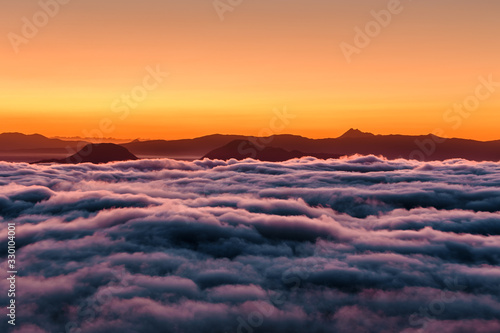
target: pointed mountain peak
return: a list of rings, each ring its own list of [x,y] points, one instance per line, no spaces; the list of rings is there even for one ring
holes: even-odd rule
[[[342,138],[363,138],[375,136],[373,134],[365,132],[359,131],[361,130],[351,128],[341,136],[339,137]]]

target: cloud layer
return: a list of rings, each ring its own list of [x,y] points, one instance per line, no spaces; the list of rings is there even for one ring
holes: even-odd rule
[[[298,159],[282,163],[267,163],[251,160],[226,162],[210,160],[183,162],[168,160],[146,160],[98,165],[37,165],[0,163],[0,195],[1,247],[6,248],[7,221],[17,222],[18,294],[18,324],[12,332],[121,332],[405,332],[500,332],[500,164],[453,160],[429,163],[403,160],[387,160],[372,156],[355,156],[339,160]],[[0,296],[1,307],[7,306],[8,298],[3,292]],[[7,287],[5,278],[1,283],[2,290]]]

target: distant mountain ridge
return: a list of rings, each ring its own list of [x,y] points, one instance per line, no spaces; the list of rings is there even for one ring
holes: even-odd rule
[[[208,156],[214,156],[213,151],[224,147],[234,141],[241,140],[250,142],[257,147],[257,158],[273,159],[267,155],[270,150],[265,148],[277,148],[276,154],[285,156],[291,152],[295,154],[306,154],[318,156],[338,156],[358,154],[366,154],[380,155],[390,159],[400,158],[426,160],[441,160],[455,158],[461,158],[478,161],[500,161],[500,140],[490,141],[480,141],[454,138],[450,139],[441,138],[433,135],[410,136],[406,135],[376,135],[355,129],[351,129],[337,138],[312,139],[296,135],[285,134],[266,137],[215,134],[192,139],[174,140],[151,140],[145,141],[135,140],[131,142],[118,145],[125,148],[132,154],[138,158],[167,158],[191,160],[198,159]],[[18,133],[5,133],[0,135],[0,160],[34,162],[32,161],[67,158],[69,152],[79,149],[89,143],[48,138],[40,135],[26,135]],[[224,156],[230,158],[240,158],[241,154],[233,149],[230,157],[227,150]]]
[[[249,138],[241,135],[227,135],[215,134],[192,139],[168,140],[154,140],[142,141],[136,140],[122,145],[135,155],[144,158],[154,158],[165,157],[183,159],[197,159],[214,149],[222,146],[234,140],[243,140]]]
[[[46,149],[60,149],[64,150],[68,147],[72,148],[76,147],[84,141],[65,140],[48,138],[42,135],[38,134],[34,134],[28,135],[20,133],[14,132],[8,133],[0,133],[0,151],[16,151],[23,150]]]
[[[258,159],[262,161],[277,162],[285,161],[296,158],[300,158],[306,156],[310,156],[322,159],[335,158],[339,158],[341,155],[324,153],[306,153],[295,150],[289,151],[281,148],[273,147],[259,146],[247,140],[235,140],[222,147],[213,150],[206,154],[203,158],[227,160],[232,159],[242,160],[248,158]]]
[[[61,159],[55,159],[43,160],[36,162],[37,164],[46,163],[73,164],[86,163],[99,164],[120,161],[135,160],[139,159],[124,147],[110,143],[103,143],[101,144],[89,144],[76,153],[65,158]]]

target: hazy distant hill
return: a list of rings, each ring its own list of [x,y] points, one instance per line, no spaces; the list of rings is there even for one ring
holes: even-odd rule
[[[68,164],[91,163],[98,164],[118,161],[137,160],[138,158],[122,146],[110,143],[105,143],[101,144],[89,144],[76,153],[65,158],[61,159],[42,160],[35,163],[53,163]]]
[[[211,151],[203,157],[205,158],[227,160],[233,158],[239,160],[250,158],[257,159],[262,161],[279,162],[306,156],[311,156],[324,159],[331,158],[336,158],[341,157],[337,154],[319,153],[306,153],[295,150],[289,151],[282,148],[259,146],[247,140],[235,140],[223,146]]]
[[[122,145],[134,154],[142,158],[151,158],[166,157],[184,159],[197,159],[214,149],[222,146],[232,141],[245,139],[248,137],[236,135],[224,135],[216,134],[192,139],[172,140],[135,141]]]
[[[42,159],[49,158],[62,158],[84,146],[88,142],[69,140],[53,139],[37,134],[27,135],[19,133],[2,133],[0,136],[0,160],[15,162],[31,162]]]
[[[42,135],[37,134],[27,135],[19,133],[2,133],[0,136],[0,151],[17,151],[21,150],[48,149],[66,149],[66,147],[76,148],[82,141],[66,141],[59,139],[54,139],[48,138]]]

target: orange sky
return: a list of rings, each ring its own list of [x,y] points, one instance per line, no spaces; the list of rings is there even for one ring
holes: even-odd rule
[[[274,115],[273,110],[285,108],[294,118],[275,134],[290,133],[313,137],[335,137],[352,127],[379,134],[426,134],[440,128],[444,136],[485,140],[500,139],[498,132],[500,97],[500,86],[476,88],[481,84],[480,77],[500,82],[500,45],[498,41],[500,2],[496,0],[470,1],[461,0],[417,1],[402,0],[398,7],[391,7],[390,1],[368,0],[351,1],[329,0],[243,0],[241,4],[224,13],[222,22],[211,0],[73,1],[63,5],[29,39],[23,34],[24,16],[33,24],[33,17],[44,20],[39,1],[12,1],[0,6],[0,31],[5,37],[0,40],[0,132],[15,131],[53,136],[100,136],[122,138],[184,138],[216,133],[256,135],[269,128]],[[363,29],[373,18],[371,11],[378,11],[397,8],[390,16],[390,22],[370,39],[370,43],[347,61],[341,48],[342,42],[355,46],[355,26]],[[132,108],[120,100],[132,91],[141,92],[145,77],[150,89],[143,101],[132,100]],[[447,111],[456,103],[472,102],[478,90],[482,98],[467,111]],[[158,67],[170,75],[157,84],[147,77],[149,70]],[[13,46],[13,38],[25,38],[23,43]],[[42,0],[44,4],[57,0]]]

